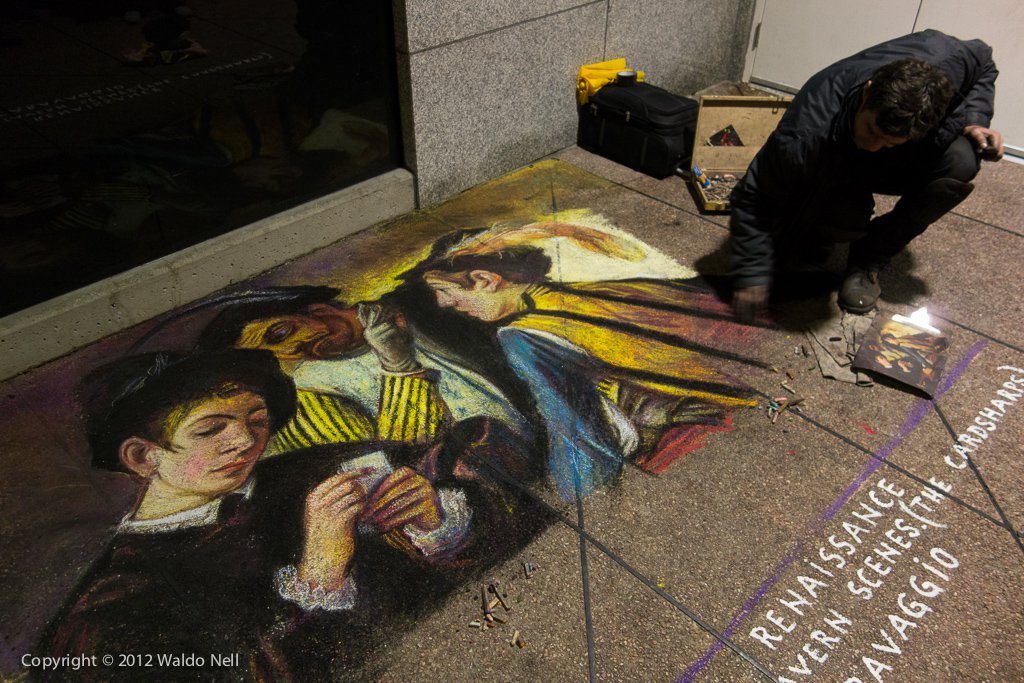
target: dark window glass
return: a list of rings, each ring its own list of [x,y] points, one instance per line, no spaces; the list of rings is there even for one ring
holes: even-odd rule
[[[396,167],[401,163],[395,97],[391,10],[387,0],[48,0],[5,0],[0,6],[0,282],[0,314],[6,314],[152,260]]]

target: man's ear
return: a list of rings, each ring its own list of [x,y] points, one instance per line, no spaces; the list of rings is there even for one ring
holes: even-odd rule
[[[156,470],[156,453],[157,445],[140,437],[133,436],[125,440],[119,448],[119,457],[122,463],[132,473],[148,480]]]
[[[506,282],[502,276],[496,273],[485,270],[473,270],[468,273],[469,278],[473,283],[472,289],[476,291],[482,291],[493,292],[503,287]]]

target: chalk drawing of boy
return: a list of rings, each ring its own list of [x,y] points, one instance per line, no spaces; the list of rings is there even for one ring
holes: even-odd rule
[[[126,470],[143,485],[136,505],[120,524],[108,549],[87,572],[42,641],[52,655],[113,655],[113,665],[79,670],[86,679],[109,680],[159,674],[161,679],[261,680],[359,677],[373,661],[372,650],[377,624],[430,597],[429,559],[457,553],[471,522],[464,496],[439,494],[428,481],[408,468],[377,472],[372,444],[343,444],[259,460],[272,434],[293,416],[296,391],[270,352],[235,349],[199,354],[151,353],[124,359],[91,373],[84,382],[84,415],[95,467]],[[117,667],[123,655],[142,655],[146,670]],[[397,534],[406,538],[405,549],[392,541]]]

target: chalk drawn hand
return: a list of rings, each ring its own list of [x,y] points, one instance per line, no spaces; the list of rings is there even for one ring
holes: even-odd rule
[[[400,467],[389,475],[375,490],[366,502],[363,518],[383,532],[410,525],[423,532],[433,531],[439,528],[442,522],[442,508],[437,492],[428,480],[407,467]]]
[[[298,567],[299,577],[312,586],[321,587],[328,591],[339,590],[343,584],[354,556],[356,545],[356,523],[366,503],[366,493],[357,482],[358,478],[367,474],[369,470],[361,469],[335,475],[323,481],[307,496],[304,523],[304,546],[302,558]]]
[[[357,308],[358,317],[364,328],[364,337],[385,371],[399,373],[412,373],[422,369],[415,356],[414,341],[412,335],[402,322],[400,315],[394,309],[378,303],[360,303]]]

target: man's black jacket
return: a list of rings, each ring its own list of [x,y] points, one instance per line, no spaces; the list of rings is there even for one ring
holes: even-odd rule
[[[962,41],[934,30],[926,30],[882,43],[836,63],[811,77],[794,99],[780,123],[758,154],[732,195],[731,233],[734,285],[739,289],[770,282],[774,259],[772,236],[788,224],[799,220],[809,198],[833,188],[863,186],[863,179],[854,178],[855,166],[850,159],[858,153],[852,142],[853,117],[860,104],[864,85],[877,68],[903,58],[917,58],[933,64],[946,73],[955,89],[948,113],[940,125],[923,139],[905,144],[924,153],[937,148],[943,150],[961,133],[963,127],[974,123],[988,128],[993,112],[994,84],[997,74],[990,47],[979,40]]]

